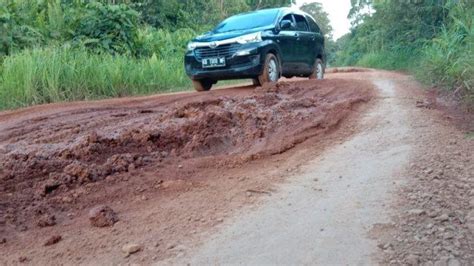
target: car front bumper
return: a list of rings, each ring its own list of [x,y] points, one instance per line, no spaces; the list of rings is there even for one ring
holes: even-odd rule
[[[221,80],[231,79],[252,78],[259,76],[263,72],[264,58],[262,55],[266,49],[266,42],[262,42],[258,43],[242,44],[236,52],[226,58],[226,66],[222,67],[206,68],[202,68],[202,59],[197,56],[196,55],[195,51],[188,51],[185,56],[185,69],[187,74],[191,79],[196,80],[204,79]]]

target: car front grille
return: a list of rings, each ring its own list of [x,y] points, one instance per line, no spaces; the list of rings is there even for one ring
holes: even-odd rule
[[[240,44],[235,43],[233,44],[227,44],[219,46],[215,48],[205,47],[200,47],[195,49],[194,52],[196,59],[200,60],[204,58],[222,57],[226,57],[227,58],[232,56],[239,49],[240,45]]]

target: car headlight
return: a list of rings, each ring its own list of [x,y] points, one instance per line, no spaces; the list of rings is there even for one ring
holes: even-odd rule
[[[257,49],[251,48],[253,49],[248,49],[237,51],[235,54],[235,56],[245,56],[253,54],[256,54],[257,53]]]
[[[188,42],[187,49],[189,51],[193,51],[196,47],[197,49],[197,43],[191,42],[189,44]]]
[[[236,39],[237,42],[241,44],[252,43],[256,42],[260,42],[262,41],[262,37],[261,32],[257,32],[257,33],[250,34],[241,36],[237,38]]]

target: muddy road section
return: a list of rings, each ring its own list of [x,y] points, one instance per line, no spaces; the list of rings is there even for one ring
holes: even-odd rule
[[[473,265],[474,193],[474,138],[469,137],[474,128],[461,130],[454,125],[452,116],[444,111],[443,98],[434,97],[410,76],[399,73],[383,71],[346,73],[342,71],[331,76],[359,78],[372,81],[378,90],[378,94],[367,111],[362,113],[357,125],[358,130],[344,141],[336,143],[317,156],[308,155],[309,160],[302,163],[297,172],[288,175],[286,181],[278,186],[273,193],[251,208],[245,208],[228,221],[219,226],[219,230],[197,245],[192,242],[185,242],[186,246],[193,247],[182,256],[169,260],[172,265]]]
[[[338,127],[343,120],[355,112],[361,104],[369,102],[374,95],[373,85],[369,82],[352,79],[330,79],[322,81],[288,81],[265,87],[245,87],[216,90],[208,93],[183,93],[159,96],[80,103],[45,105],[12,112],[0,113],[0,229],[2,245],[18,251],[36,236],[55,232],[58,226],[72,226],[77,219],[81,223],[88,210],[98,204],[126,205],[126,202],[133,201],[138,193],[152,189],[148,197],[158,194],[173,198],[174,191],[195,189],[196,183],[206,179],[202,173],[211,173],[216,176],[230,169],[241,168],[247,163],[283,153],[310,138],[324,136]],[[176,179],[187,184],[174,186]],[[29,243],[31,249],[36,247],[35,243]],[[44,256],[42,262],[49,261]],[[32,259],[21,257],[24,261]]]

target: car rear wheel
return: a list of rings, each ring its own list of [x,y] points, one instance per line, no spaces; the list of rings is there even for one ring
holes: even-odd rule
[[[214,83],[212,80],[204,79],[202,80],[192,80],[193,85],[196,91],[200,92],[205,91],[209,91]]]
[[[277,82],[280,76],[280,65],[278,59],[274,54],[270,53],[266,56],[263,72],[258,78],[260,85],[271,82]]]
[[[320,80],[324,79],[324,64],[322,60],[318,58],[315,63],[314,67],[313,72],[309,77],[309,79],[316,79]]]

